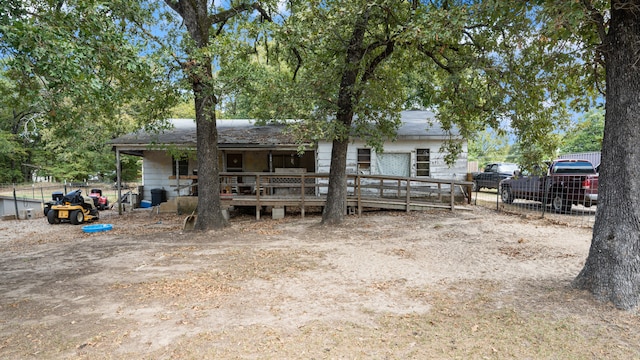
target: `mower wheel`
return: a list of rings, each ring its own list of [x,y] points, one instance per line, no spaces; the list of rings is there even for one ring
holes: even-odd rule
[[[80,224],[84,222],[84,213],[80,210],[75,210],[70,213],[70,220],[71,224],[76,225]]]
[[[60,219],[58,217],[58,211],[49,209],[49,210],[47,213],[47,219],[50,225],[51,224],[58,224],[60,223]]]

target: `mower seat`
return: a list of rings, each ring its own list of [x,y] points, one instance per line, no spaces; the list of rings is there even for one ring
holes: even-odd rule
[[[93,198],[89,196],[85,197],[80,197],[80,198],[82,201],[82,206],[87,210],[91,210],[96,208],[95,203],[96,199]]]

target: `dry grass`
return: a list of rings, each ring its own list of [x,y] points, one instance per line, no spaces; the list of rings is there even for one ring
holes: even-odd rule
[[[114,231],[87,236],[74,226],[33,226],[0,242],[2,277],[0,288],[0,358],[93,359],[565,359],[640,359],[640,319],[635,313],[622,312],[594,301],[589,294],[571,289],[568,284],[588,249],[589,232],[538,220],[477,210],[478,214],[445,212],[372,214],[347,220],[344,226],[332,228],[317,226],[317,219],[253,220],[249,217],[232,219],[232,228],[204,234],[180,232],[181,217],[136,213],[113,219]],[[7,229],[24,224],[11,222],[0,226]],[[562,241],[549,240],[550,234],[559,234]]]

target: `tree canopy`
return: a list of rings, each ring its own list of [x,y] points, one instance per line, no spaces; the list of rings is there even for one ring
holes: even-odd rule
[[[104,144],[113,137],[135,129],[152,119],[157,118],[174,104],[175,92],[156,60],[144,55],[144,46],[135,35],[127,31],[126,18],[139,9],[134,2],[124,1],[107,2],[87,0],[55,1],[33,0],[22,1],[8,0],[0,11],[0,54],[4,80],[13,85],[14,97],[20,100],[6,105],[11,112],[5,112],[1,119],[4,126],[25,129],[19,134],[12,132],[12,138],[20,134],[26,143],[41,142],[43,151],[30,151],[29,161],[37,162],[46,175],[52,175],[59,179],[80,180],[90,174],[115,170],[114,154]]]
[[[563,139],[562,146],[560,150],[561,153],[571,153],[588,152],[601,151],[604,132],[604,122],[605,116],[604,109],[596,108],[583,115],[578,121],[569,127]]]
[[[511,148],[508,137],[505,135],[500,135],[488,129],[477,134],[477,136],[469,140],[468,147],[468,159],[472,161],[478,161],[480,166],[485,165],[490,162],[499,162],[506,161],[508,155]]]

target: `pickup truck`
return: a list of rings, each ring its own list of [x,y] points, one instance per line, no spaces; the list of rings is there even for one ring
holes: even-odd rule
[[[500,181],[512,176],[519,168],[518,164],[508,163],[495,163],[486,165],[486,166],[483,172],[473,173],[473,187],[472,191],[476,192],[483,188],[498,189]]]
[[[597,205],[598,197],[598,175],[592,163],[586,160],[564,159],[550,162],[545,175],[539,176],[524,176],[517,171],[513,176],[500,182],[500,195],[503,203],[511,204],[515,199],[523,199],[536,201],[551,205],[553,211],[565,213],[570,211],[572,206],[580,204],[586,207]]]

